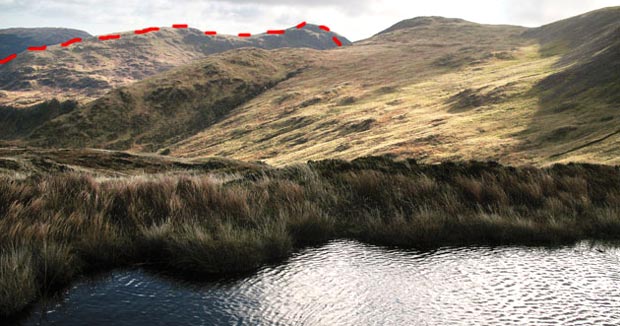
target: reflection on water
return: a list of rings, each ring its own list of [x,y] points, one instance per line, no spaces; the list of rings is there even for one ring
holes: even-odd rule
[[[556,325],[620,325],[620,250],[615,248],[591,247],[585,244],[557,249],[510,247],[492,248],[448,248],[426,253],[388,249],[364,245],[353,241],[336,241],[322,247],[304,250],[279,266],[266,267],[252,276],[240,280],[196,285],[182,285],[135,270],[114,272],[109,277],[93,282],[83,282],[72,287],[60,305],[37,310],[24,325],[308,325]]]

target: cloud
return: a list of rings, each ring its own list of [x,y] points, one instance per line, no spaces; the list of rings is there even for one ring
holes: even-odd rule
[[[53,26],[83,29],[95,34],[102,34],[139,28],[147,26],[168,26],[174,23],[185,23],[200,29],[215,29],[223,33],[260,32],[270,28],[282,28],[292,26],[303,20],[327,25],[334,30],[353,40],[369,37],[401,20],[421,16],[432,15],[461,18],[480,23],[508,24],[536,26],[606,6],[620,5],[620,0],[467,0],[437,0],[423,1],[401,0],[314,0],[302,1],[280,0],[228,0],[208,1],[186,0],[21,0],[0,0],[0,28]]]
[[[534,1],[527,1],[511,0],[505,2],[505,12],[509,13],[508,16],[510,20],[518,22],[522,25],[529,26],[537,26],[584,13],[588,11],[604,7],[620,5],[620,1],[599,0],[581,1],[552,0]]]

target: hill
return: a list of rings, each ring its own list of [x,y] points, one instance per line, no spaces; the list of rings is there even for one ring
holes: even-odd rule
[[[619,121],[620,97],[620,10],[620,6],[598,10],[528,31],[527,36],[540,40],[541,52],[544,56],[559,56],[559,60],[553,65],[556,72],[541,80],[534,89],[539,99],[539,106],[534,118],[525,134],[531,142],[524,144],[522,150],[531,152],[535,155],[544,155],[540,149],[547,152],[551,149],[553,153],[549,158],[555,160],[601,161],[611,163],[618,163],[620,131]],[[555,127],[539,136],[529,135],[529,131]]]
[[[9,55],[19,53],[26,50],[29,46],[54,45],[59,44],[73,38],[86,38],[91,36],[89,33],[79,30],[63,28],[11,28],[7,29],[0,29],[0,58],[4,58]]]
[[[618,8],[609,8],[534,29],[515,26],[477,24],[458,19],[420,17],[402,22],[368,39],[347,47],[322,51],[304,49],[231,51],[222,53],[212,62],[199,62],[115,91],[90,104],[45,123],[21,140],[26,144],[51,147],[94,147],[163,153],[186,158],[220,156],[249,161],[262,160],[275,166],[324,158],[350,159],[363,156],[387,154],[398,157],[412,157],[430,163],[448,160],[495,160],[503,163],[544,165],[556,162],[580,161],[620,164],[617,95],[618,75],[610,68],[618,65],[617,32],[620,17]],[[225,75],[211,74],[212,64]],[[251,85],[239,92],[239,85]],[[206,113],[207,119],[197,118]]]
[[[121,39],[104,41],[94,37],[84,38],[83,42],[74,44],[69,47],[52,46],[43,52],[28,52],[20,54],[16,59],[5,65],[0,65],[0,104],[18,107],[25,107],[55,98],[62,100],[69,99],[87,102],[103,95],[113,88],[123,86],[205,57],[209,55],[243,47],[252,47],[270,49],[286,47],[299,48],[327,49],[336,47],[332,39],[336,35],[345,46],[351,44],[347,39],[335,33],[323,31],[317,26],[309,24],[300,29],[294,28],[288,29],[284,35],[259,34],[246,38],[228,35],[220,35],[208,36],[196,29],[184,29],[162,28],[158,31],[146,34],[136,35],[132,32],[119,33]]]
[[[620,81],[615,69],[606,69],[618,66],[617,30],[620,19],[618,8],[609,8],[557,23],[565,28],[552,24],[538,29],[481,25],[460,20],[428,17],[410,20],[351,47],[325,52],[328,74],[306,72],[282,85],[291,85],[280,92],[267,93],[239,108],[228,119],[173,147],[172,155],[193,156],[225,155],[241,159],[262,159],[274,165],[330,157],[349,159],[366,155],[389,154],[404,157],[414,157],[431,162],[468,159],[490,159],[510,164],[547,164],[555,162],[580,161],[619,164],[618,121],[620,117],[616,89]],[[549,44],[571,40],[571,45],[556,53],[549,53]],[[281,104],[275,100],[283,96],[291,98]],[[574,30],[580,30],[583,35],[576,37]],[[328,90],[320,85],[331,85]]]
[[[299,72],[306,60],[296,49],[282,49],[275,53],[255,48],[246,48],[213,56],[131,85],[115,89],[105,96],[65,115],[62,115],[35,129],[31,137],[33,145],[52,147],[64,146],[77,147],[99,147],[119,149],[131,148],[140,151],[154,151],[190,136],[225,118],[235,107],[292,77]],[[62,135],[62,137],[48,137],[53,134]]]

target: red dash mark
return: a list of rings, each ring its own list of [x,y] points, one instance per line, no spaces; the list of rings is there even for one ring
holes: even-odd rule
[[[332,39],[335,44],[340,47],[342,46],[342,43],[335,35]]]
[[[318,27],[321,28],[319,29],[329,32],[330,30],[330,28],[324,25],[322,25]]]
[[[188,28],[188,24],[173,24],[172,27],[175,28],[179,29]]]
[[[152,32],[158,31],[161,29],[157,27],[148,27],[150,28],[145,28],[141,30],[137,30],[133,33],[140,35],[140,34],[144,34]]]
[[[267,34],[276,35],[281,35],[285,34],[285,30],[269,30],[268,29]]]
[[[10,55],[5,58],[0,60],[0,64],[5,64],[11,61],[17,57],[17,55],[16,54],[12,54]]]
[[[99,40],[104,41],[116,39],[120,39],[120,35],[118,34],[113,35],[99,36]]]
[[[205,31],[205,35],[217,35],[217,32],[215,31]]]
[[[251,33],[239,33],[238,36],[241,37],[251,37]]]
[[[306,21],[302,22],[297,25],[296,26],[297,29],[300,29],[306,26],[307,23],[305,22]]]
[[[67,47],[75,43],[83,42],[81,38],[74,38],[60,44],[63,47]]]
[[[32,46],[27,48],[28,51],[45,51],[47,48],[47,46],[45,45],[41,46],[37,46],[39,47]]]

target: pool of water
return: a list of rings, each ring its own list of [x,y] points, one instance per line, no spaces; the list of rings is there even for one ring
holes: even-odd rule
[[[64,296],[61,302],[36,309],[21,325],[322,325],[615,325],[620,325],[620,250],[616,247],[586,244],[557,248],[503,247],[446,248],[429,252],[395,250],[367,245],[352,241],[335,241],[321,247],[305,249],[279,265],[266,267],[248,277],[234,280],[197,284],[188,284],[156,276],[140,270],[116,271],[101,279],[76,283]]]

